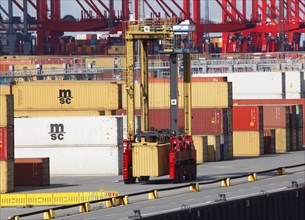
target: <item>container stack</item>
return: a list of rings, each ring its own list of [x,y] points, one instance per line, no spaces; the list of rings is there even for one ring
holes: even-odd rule
[[[264,154],[263,133],[263,106],[233,106],[233,153],[234,157],[247,156],[260,156]]]
[[[1,90],[0,95],[0,193],[6,193],[14,191],[14,104],[13,95],[7,95],[5,90]]]
[[[270,133],[270,139],[271,137],[271,132],[274,128],[275,132],[275,149],[276,153],[285,152],[289,151],[290,149],[291,144],[290,139],[290,123],[290,107],[288,106],[270,105],[264,105],[263,107],[264,121],[264,129],[265,133]],[[268,150],[267,152],[264,153],[268,153]]]
[[[232,84],[226,81],[226,78],[222,77],[210,77],[206,78],[192,78],[192,134],[196,140],[195,146],[197,151],[197,163],[233,159],[232,124]],[[163,78],[152,79],[149,85],[149,128],[160,129],[170,128],[170,113],[169,109],[170,105],[170,86],[169,79]],[[178,104],[179,108],[178,113],[178,127],[184,128],[184,112],[183,105],[184,99],[182,79],[179,79],[178,88],[179,93],[178,100]],[[139,114],[140,104],[140,82],[135,85],[135,102],[136,114]],[[196,147],[197,143],[200,148],[205,146],[202,141],[202,136],[208,136],[207,141],[210,139],[210,146],[215,146],[204,149],[200,149]],[[123,90],[123,108],[126,109],[126,94]],[[219,146],[214,145],[215,141],[215,138],[219,139]],[[213,152],[208,153],[208,150],[213,150]],[[208,157],[204,154],[215,156]]]
[[[22,82],[12,86],[12,94],[14,94],[15,100],[15,115],[19,117],[44,116],[89,116],[110,115],[121,106],[120,101],[122,86],[121,84],[102,81],[44,81]]]
[[[66,117],[41,117],[15,118],[15,150],[16,158],[49,158],[50,162],[50,175],[120,175],[122,171],[122,149],[123,133],[125,129],[123,121],[125,117],[107,116],[74,117],[68,116]]]
[[[290,151],[299,150],[303,150],[304,140],[304,128],[303,123],[305,115],[304,116],[303,107],[305,103],[305,99],[281,99],[277,100],[273,99],[274,100],[234,100],[234,105],[262,105],[264,109],[264,129],[275,129],[276,147],[276,153],[280,153]]]
[[[207,77],[203,78],[192,78],[192,134],[196,136],[207,136],[207,150],[205,150],[208,156],[206,157],[207,161],[216,161],[233,159],[233,141],[232,134],[233,136],[232,121],[232,83],[228,82],[226,77]],[[179,96],[183,98],[183,93]]]
[[[303,119],[303,105],[296,105],[296,120],[297,124],[296,125],[297,141],[297,150],[303,150]]]
[[[207,162],[208,162],[208,144],[207,140],[208,140],[207,136],[195,135],[193,135],[194,147],[195,145],[196,151],[196,159],[197,164],[201,164]],[[213,150],[214,152],[214,147]]]
[[[264,129],[264,141],[263,139],[264,145],[264,154],[272,154],[276,153],[276,144],[275,129]]]
[[[49,158],[15,158],[15,169],[14,178],[15,186],[43,186],[50,185],[50,175]]]

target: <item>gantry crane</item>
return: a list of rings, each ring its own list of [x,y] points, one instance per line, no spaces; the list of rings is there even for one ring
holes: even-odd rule
[[[146,23],[143,21],[133,25],[129,25],[126,34],[126,68],[127,80],[126,84],[127,98],[127,124],[128,138],[123,143],[123,179],[126,184],[134,183],[137,177],[139,181],[148,181],[151,176],[157,177],[169,174],[171,179],[175,182],[182,182],[183,178],[187,180],[192,180],[196,179],[197,172],[196,161],[196,152],[191,134],[191,80],[190,53],[193,46],[192,35],[194,31],[194,26],[187,21],[175,26],[174,20],[164,20],[166,21],[155,23]],[[154,40],[161,40],[164,52],[169,54],[170,58],[170,129],[166,128],[158,131],[149,131],[149,102],[148,85],[149,80],[148,75],[148,59],[147,46],[148,42]],[[135,132],[135,105],[134,74],[134,44],[139,40],[141,71],[141,89],[140,93],[141,107],[141,131]],[[184,88],[185,132],[178,131],[178,76],[177,71],[178,67],[177,54],[182,54],[183,58],[184,76]]]

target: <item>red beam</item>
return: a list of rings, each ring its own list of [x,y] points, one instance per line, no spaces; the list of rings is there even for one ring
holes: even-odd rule
[[[161,7],[164,12],[166,16],[166,17],[170,17],[170,16],[161,3],[159,1],[161,0],[156,0],[156,1],[160,7]]]
[[[236,19],[236,15],[237,13],[238,17],[241,21],[247,21],[242,17],[244,17],[239,11],[236,7],[236,0],[233,0],[233,2],[232,4],[229,0],[228,3],[231,7],[232,11],[233,9],[232,13],[234,20],[232,21],[237,21],[238,19]]]
[[[33,0],[29,0],[27,1],[31,4],[33,8],[37,10],[37,6],[31,1]]]
[[[252,20],[257,21],[259,20],[258,7],[258,0],[252,0]]]
[[[256,27],[243,23],[233,23],[231,24],[209,24],[208,23],[210,32],[215,33],[232,32],[236,32],[238,31],[252,29]],[[197,25],[196,26],[196,32],[199,32],[204,33],[206,29],[205,24],[199,24]]]
[[[225,0],[223,0],[222,4],[219,0],[216,0],[216,1],[220,6],[223,9],[222,14],[223,23],[229,22],[228,21],[227,17],[229,17],[231,22],[232,21],[234,20],[232,13],[231,15],[231,12],[228,11],[227,6],[227,1]]]
[[[135,20],[139,20],[139,0],[134,0],[134,5],[135,3],[134,8],[134,14]]]
[[[106,11],[111,15],[109,16],[113,19],[117,19],[117,17],[115,15],[113,10],[112,9],[114,8],[110,9],[100,0],[97,1],[106,9]]]
[[[171,18],[172,17],[178,17],[176,13],[163,1],[165,0],[158,0],[161,1],[161,2],[172,14]]]
[[[274,17],[270,17],[272,16],[265,14],[267,13],[263,13],[262,17],[262,21],[265,25],[267,20],[266,18],[268,17],[272,22],[272,23],[276,24],[278,22],[272,18]],[[270,9],[270,11],[275,13],[272,8],[268,5],[266,4],[265,6]],[[258,5],[258,7],[262,12],[264,8],[263,7],[263,6]]]
[[[200,0],[193,0],[193,20],[195,24],[199,24],[201,19],[201,15],[200,10],[201,12],[200,8],[201,8]]]
[[[51,20],[59,20],[61,17],[60,8],[61,4],[60,6],[60,1],[58,0],[51,0],[50,5],[51,3]]]
[[[82,9],[83,11],[87,16],[87,17],[91,18],[93,16],[91,16],[89,12],[88,14],[88,12],[85,8],[80,2],[81,1],[77,0],[76,1]]]
[[[129,1],[127,0],[122,0],[122,4],[121,8],[122,10],[121,19],[125,20],[129,20]]]
[[[47,4],[46,0],[40,0],[38,1],[37,2],[37,11],[36,9],[37,15],[37,21],[39,22],[43,22],[47,20]]]
[[[148,2],[149,1],[145,0],[144,1],[153,13],[158,19],[159,15],[158,14]]]
[[[93,1],[94,0],[85,0],[85,2],[89,5],[91,9],[93,9],[94,12],[101,18],[102,18],[106,19],[102,12],[101,12]]]
[[[174,4],[180,11],[181,12],[183,13],[183,19],[185,20],[189,20],[189,18],[188,14],[175,0],[171,0]],[[184,2],[183,3],[184,5]]]
[[[22,6],[15,0],[13,0],[13,2],[23,13],[24,10]],[[27,16],[27,17],[31,17],[28,13]]]

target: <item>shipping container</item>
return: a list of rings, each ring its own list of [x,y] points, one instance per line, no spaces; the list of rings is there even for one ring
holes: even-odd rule
[[[196,82],[192,83],[192,107],[195,108],[227,108],[232,107],[232,83],[230,82]],[[182,93],[181,97],[183,98],[183,93],[181,92]]]
[[[280,128],[276,129],[275,128],[276,135],[275,140],[276,138],[276,153],[280,153],[287,152],[290,150],[290,134],[289,129],[285,129]]]
[[[29,110],[27,111],[15,111],[14,114],[15,118],[22,117],[44,117],[63,116],[96,116],[105,115],[105,111],[89,111],[91,110],[85,111],[44,111],[33,111]]]
[[[122,56],[110,57],[106,56],[91,56],[86,58],[85,59],[85,63],[87,67],[88,65],[89,64],[93,64],[94,67],[107,68],[111,69],[116,68],[125,68],[126,66],[126,57]]]
[[[6,161],[0,160],[0,193],[9,193],[14,191],[14,161]]]
[[[192,82],[192,108],[227,108],[232,106],[232,84],[227,82]],[[169,108],[170,104],[170,89],[169,82],[167,83],[150,83],[149,88],[149,104],[150,108],[160,109]],[[135,83],[134,87],[135,99],[135,108],[140,109],[140,83]],[[178,100],[178,104],[179,108],[183,108],[184,99],[183,92],[183,84],[179,82],[178,87],[179,93]],[[123,89],[122,96],[123,104],[123,108],[126,109],[127,101],[127,94],[125,89]]]
[[[192,134],[196,135],[200,134],[213,135],[217,135],[224,134],[225,132],[225,128],[229,128],[227,124],[224,123],[228,121],[228,120],[226,120],[227,115],[226,113],[226,109],[214,108],[201,109],[197,109],[193,108],[192,111]],[[228,119],[232,122],[232,118]]]
[[[285,90],[286,90],[285,94],[285,98],[288,99],[295,99],[302,98],[301,95],[303,91],[301,90],[304,89],[304,75],[302,72],[296,71],[288,71],[284,73],[285,79]]]
[[[160,129],[165,129],[170,128],[170,110],[168,109],[149,109],[149,128]],[[177,119],[178,123],[178,127],[185,127],[184,124],[184,111],[183,109],[179,109],[178,112],[178,117]],[[136,111],[137,115],[140,115],[140,111]]]
[[[301,104],[297,104],[296,107],[296,128],[303,128],[303,105]]]
[[[233,134],[233,153],[234,157],[247,156],[260,156],[264,154],[263,135],[263,131],[234,131]]]
[[[291,129],[289,130],[290,132],[290,151],[296,151],[297,149],[297,130],[295,129]]]
[[[144,176],[151,176],[156,177],[169,174],[169,161],[170,145],[169,143],[163,144],[158,143],[154,142],[147,142],[147,145],[143,145],[142,143],[138,144],[136,143],[132,145],[133,149],[132,151],[133,165],[133,176],[137,177]]]
[[[10,92],[11,86],[7,85],[0,85],[0,95],[3,96],[1,95],[6,95],[10,94]]]
[[[297,150],[303,150],[303,130],[302,128],[298,128],[297,130],[296,128],[297,138],[296,136],[297,140]]]
[[[114,110],[120,108],[119,100],[121,84],[101,81],[37,81],[35,82],[24,82],[18,83],[13,87],[13,91],[15,102],[15,110],[46,110],[50,111],[57,110]]]
[[[117,145],[122,143],[123,133],[124,130],[123,125],[123,117],[109,116],[92,116],[76,117],[68,116],[66,117],[40,117],[18,118],[15,119],[15,145],[17,149],[19,147],[36,146],[44,147],[49,146],[63,146],[67,147],[72,146],[102,146]]]
[[[216,135],[232,132],[232,109],[226,108],[193,108],[191,112],[192,112],[192,135]],[[170,109],[168,108],[166,109],[149,109],[149,128],[159,129],[163,129],[170,128]],[[178,117],[177,119],[179,128],[184,128],[185,126],[184,109],[178,109]],[[119,115],[126,115],[126,110],[120,110],[116,112]],[[135,114],[140,116],[140,110],[136,109]]]
[[[14,127],[4,127],[0,128],[0,160],[9,161],[13,161],[14,159]]]
[[[264,130],[264,154],[274,154],[276,153],[275,146],[276,142],[275,144],[275,129],[267,129],[269,130]]]
[[[232,112],[233,116],[232,115],[233,121],[233,131],[258,131],[263,130],[263,107],[261,106],[240,106],[234,105],[233,108]]]
[[[233,93],[232,95],[233,99],[279,99],[283,98],[283,83],[282,85],[283,79],[282,72],[236,72],[232,73],[221,73],[201,74],[197,74],[198,77],[208,77],[212,76],[217,77],[228,77],[228,82],[232,82],[233,88],[232,87]]]
[[[48,157],[50,161],[50,175],[92,175],[113,176],[122,175],[122,149],[121,145],[101,145],[91,146],[93,145],[85,146],[74,145],[72,146],[44,146],[46,147],[37,146],[17,147],[15,150],[15,154],[16,158],[31,158],[35,157],[40,158]]]
[[[14,169],[14,181],[15,187],[18,186],[43,186],[50,185],[50,175],[49,158],[15,158]]]
[[[225,160],[232,160],[233,158],[233,133],[227,133],[223,135],[224,142],[223,145],[223,155],[224,153],[223,158]]]
[[[195,135],[192,136],[194,142],[194,146],[196,150],[196,160],[197,164],[201,164],[209,161],[206,159],[208,158],[207,145],[208,147],[207,140],[207,136]]]
[[[208,161],[220,161],[221,159],[221,136],[217,135],[209,135],[207,136],[208,148]]]
[[[289,128],[290,125],[289,114],[290,111],[289,106],[269,105],[264,105],[263,107],[264,129],[271,128]]]
[[[14,126],[14,99],[13,95],[0,95],[0,127]]]
[[[270,99],[264,100],[258,99],[254,100],[247,99],[243,100],[234,100],[234,105],[264,105],[268,104],[275,105],[300,105],[304,106],[305,102],[305,99]],[[303,144],[305,144],[305,128],[303,125],[305,118],[305,112],[303,111],[302,119],[303,137]]]

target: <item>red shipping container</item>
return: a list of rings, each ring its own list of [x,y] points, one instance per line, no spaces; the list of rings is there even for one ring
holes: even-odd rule
[[[196,134],[217,135],[227,133],[228,126],[226,118],[226,109],[216,108],[203,108],[201,109],[192,109],[192,134],[196,135]]]
[[[232,132],[232,115],[230,109],[214,108],[200,108],[196,109],[192,109],[192,135],[219,135]],[[149,127],[156,129],[170,129],[170,109],[149,109]],[[184,122],[185,124],[184,113],[184,109],[178,109],[178,128],[185,128]],[[117,111],[117,115],[126,115],[126,110],[121,110]],[[140,116],[140,110],[136,110],[135,115]]]
[[[158,129],[170,129],[170,110],[168,109],[150,109],[149,112],[149,127],[160,130]],[[183,109],[179,109],[178,112],[178,127],[183,127],[184,129],[184,113]],[[136,115],[140,115],[140,111],[139,114]]]
[[[249,104],[252,105],[254,104],[259,105],[273,104],[290,105],[305,105],[305,99],[251,99],[247,100],[233,100],[233,104],[236,105],[236,104],[241,105]],[[302,125],[298,125],[303,128],[303,143],[305,146],[305,129],[304,125],[305,117],[305,111],[301,111],[303,112],[302,119]]]
[[[232,115],[233,121],[233,131],[256,131],[263,130],[263,107],[261,106],[233,106],[233,117]]]
[[[275,129],[271,129],[269,130],[264,130],[264,154],[274,154],[276,153],[275,140]]]
[[[2,160],[9,161],[14,160],[14,128],[12,127],[7,127],[3,128],[0,128],[0,160]]]
[[[50,173],[49,158],[17,158],[16,157],[14,167],[15,165],[14,181],[15,179],[15,186],[42,186],[49,185],[50,183]]]
[[[267,128],[289,128],[290,125],[289,120],[289,113],[290,111],[289,106],[269,105],[264,105],[263,108],[263,113],[264,129]]]

